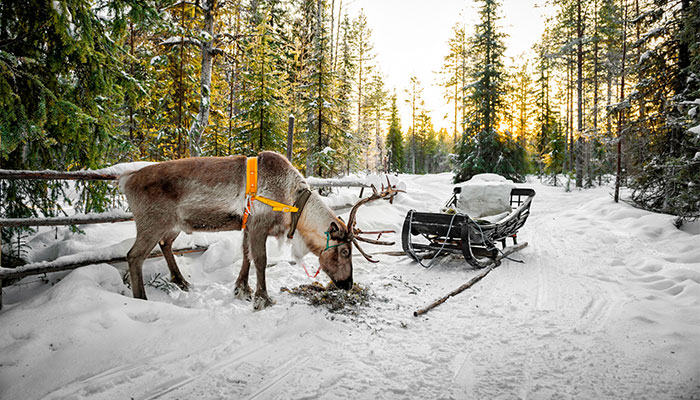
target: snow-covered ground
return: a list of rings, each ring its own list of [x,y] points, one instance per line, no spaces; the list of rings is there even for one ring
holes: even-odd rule
[[[199,243],[210,246],[205,253],[177,257],[180,267],[195,287],[188,293],[159,290],[168,274],[164,259],[147,260],[145,268],[149,301],[134,300],[121,278],[126,265],[95,265],[47,277],[30,277],[3,291],[6,308],[0,311],[0,399],[308,399],[447,398],[502,399],[700,399],[700,234],[674,229],[672,216],[655,214],[612,202],[608,187],[567,193],[560,187],[547,187],[533,180],[526,185],[537,190],[530,218],[518,236],[531,245],[514,256],[525,264],[507,261],[476,285],[423,316],[412,317],[413,311],[444,295],[478,273],[458,258],[445,258],[428,271],[405,257],[379,255],[380,264],[371,264],[358,255],[354,258],[355,281],[370,288],[374,296],[369,307],[359,309],[356,315],[331,314],[279,289],[310,282],[300,266],[290,264],[290,246],[269,238],[268,289],[278,304],[256,313],[251,304],[233,298],[233,286],[241,261],[239,232],[181,235],[175,247]],[[384,202],[364,206],[357,216],[361,229],[399,229],[408,210],[438,211],[451,193],[450,174],[400,177],[409,190],[392,205]],[[132,222],[84,226],[85,235],[71,234],[67,229],[45,230],[30,240],[32,262],[102,248],[127,250],[135,233]],[[308,255],[305,262],[315,270],[317,259]],[[369,252],[388,250],[364,244]],[[358,190],[341,189],[345,198]]]

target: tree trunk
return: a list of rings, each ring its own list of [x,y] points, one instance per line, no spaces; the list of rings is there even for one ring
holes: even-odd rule
[[[231,155],[232,150],[231,146],[233,138],[233,122],[234,116],[238,114],[237,91],[238,93],[238,59],[239,53],[237,44],[234,44],[233,57],[233,63],[231,70],[229,114],[228,137],[227,141],[228,145],[228,150],[227,154]],[[234,34],[234,40],[238,40],[240,25],[240,17],[241,11],[240,0],[236,4],[236,12]]]
[[[362,84],[363,64],[363,60],[364,54],[362,46],[363,46],[363,39],[361,35],[358,42],[360,46],[358,50],[358,105],[357,128],[357,136],[356,140],[362,141],[361,117],[362,113]],[[362,35],[362,32],[359,33]]]
[[[342,0],[339,1],[338,22],[336,34],[336,43],[334,48],[334,52],[332,64],[332,70],[335,74],[336,70],[336,67],[338,55],[337,54],[339,45],[340,37],[340,31],[342,11]],[[331,42],[332,44],[332,39]]]
[[[208,40],[202,42],[201,52],[202,56],[200,82],[200,102],[198,114],[189,131],[189,148],[191,157],[197,157],[201,155],[201,141],[203,133],[207,126],[210,110],[210,105],[211,101],[210,96],[212,66],[213,62],[214,15],[216,4],[216,0],[208,0],[204,11],[204,27],[203,31],[208,34]]]
[[[412,103],[412,125],[411,148],[412,157],[411,164],[411,168],[412,174],[415,174],[415,160],[416,156],[415,141],[415,122],[416,100],[416,84],[414,80],[413,84]]]
[[[614,201],[619,203],[619,194],[622,176],[621,164],[622,152],[622,141],[623,137],[622,132],[624,120],[624,110],[620,109],[618,115],[617,138],[617,162],[615,187],[614,196]],[[626,44],[627,14],[627,6],[625,0],[621,0],[622,6],[624,8],[623,27],[623,48],[622,53],[621,74],[620,97],[620,102],[624,101],[625,79]]]
[[[583,166],[582,153],[585,140],[584,136],[583,119],[583,78],[582,74],[583,62],[583,25],[581,7],[581,0],[577,0],[577,5],[577,123],[578,139],[576,143],[575,159],[576,169],[576,187],[581,188],[583,185]]]
[[[322,31],[322,0],[317,0],[318,16],[317,38],[319,49],[319,57],[318,86],[318,98],[317,102],[318,110],[318,129],[317,133],[318,137],[318,151],[320,152],[324,150],[322,128],[322,112],[323,108],[322,89],[323,63],[323,45],[322,41],[323,39],[321,29]],[[322,178],[322,163],[318,162],[318,176]]]
[[[181,5],[181,38],[180,49],[179,72],[178,86],[179,90],[178,97],[178,111],[177,134],[177,157],[182,159],[182,137],[184,90],[183,72],[184,66],[185,31],[185,1],[183,1]]]

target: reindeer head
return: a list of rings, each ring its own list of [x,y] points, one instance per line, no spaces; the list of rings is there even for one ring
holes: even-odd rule
[[[392,202],[394,196],[400,191],[389,184],[386,188],[382,187],[382,192],[377,192],[376,188],[372,186],[373,194],[369,197],[362,199],[351,209],[347,225],[339,218],[330,224],[329,229],[325,232],[326,238],[326,246],[319,256],[320,265],[338,287],[347,290],[351,289],[353,285],[352,272],[352,248],[351,243],[355,245],[360,253],[369,261],[374,263],[379,262],[372,258],[360,248],[358,241],[382,245],[393,245],[393,242],[386,242],[378,240],[382,233],[387,233],[392,231],[364,232],[355,227],[357,210],[362,205],[378,199],[388,199]],[[376,240],[358,236],[363,233],[379,235]]]
[[[351,289],[353,285],[352,272],[352,249],[347,227],[340,219],[330,223],[329,229],[325,232],[326,238],[326,245],[319,255],[319,262],[321,267],[331,279],[337,287],[347,290]]]

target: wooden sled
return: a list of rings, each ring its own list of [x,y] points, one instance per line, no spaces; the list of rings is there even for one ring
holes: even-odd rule
[[[423,265],[422,260],[431,259],[445,252],[462,255],[469,264],[477,268],[484,268],[495,261],[498,255],[507,251],[517,244],[517,232],[524,224],[529,216],[531,202],[535,195],[535,190],[527,188],[513,188],[510,195],[511,213],[498,221],[492,222],[485,220],[472,218],[466,214],[456,213],[427,213],[411,210],[407,213],[402,230],[402,247],[406,254]],[[458,194],[461,193],[461,187],[456,187],[452,197],[446,205],[446,209],[455,209]],[[418,243],[414,242],[414,236],[421,236],[427,239],[427,243],[423,242]],[[513,241],[513,246],[508,247],[505,241],[509,238]],[[500,243],[501,248],[496,247]]]

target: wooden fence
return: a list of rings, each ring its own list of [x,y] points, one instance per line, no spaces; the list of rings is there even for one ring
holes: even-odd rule
[[[121,222],[133,220],[133,214],[126,212],[112,212],[101,214],[82,214],[64,217],[22,218],[0,218],[0,228],[7,227],[59,226]],[[17,268],[3,268],[0,260],[0,310],[3,306],[2,295],[2,284],[3,280],[22,278],[28,276],[75,269],[84,266],[98,263],[125,262],[126,256],[108,258],[94,258],[79,260],[56,261],[27,264]],[[111,181],[117,179],[119,175],[93,171],[86,171],[70,172],[47,170],[39,171],[13,170],[0,170],[0,179],[53,180],[107,180]],[[312,188],[325,187],[361,187],[360,197],[362,197],[363,190],[370,186],[360,180],[352,179],[319,179],[315,178],[310,180],[309,184]],[[204,247],[172,250],[176,254],[182,254],[206,251]],[[149,258],[163,256],[157,251],[150,254]],[[0,241],[0,252],[3,245]]]

